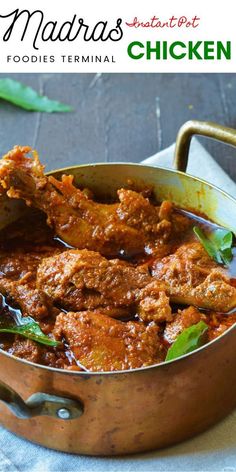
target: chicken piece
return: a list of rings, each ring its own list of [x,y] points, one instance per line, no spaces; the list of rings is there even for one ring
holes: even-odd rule
[[[168,321],[172,320],[173,317],[169,303],[169,299],[166,293],[166,287],[153,279],[150,283],[140,290],[138,292],[136,295],[136,302],[137,312],[141,320],[146,322],[153,321],[157,322]]]
[[[152,233],[157,239],[159,236],[167,240],[171,233],[171,219],[173,208],[171,202],[163,202],[168,204],[168,212],[163,211],[163,204],[159,207],[150,204],[150,201],[141,194],[131,190],[125,189],[121,189],[117,191],[120,203],[117,207],[117,213],[119,220],[130,227],[134,228],[142,234],[143,233],[147,235],[151,238]],[[159,218],[161,214],[162,218]]]
[[[195,307],[191,306],[183,310],[178,310],[178,313],[174,316],[174,320],[166,325],[163,336],[166,341],[171,344],[175,341],[179,334],[185,329],[197,323],[202,320],[206,322],[207,317]]]
[[[151,271],[153,276],[167,285],[167,292],[172,302],[187,305],[194,305],[198,307],[221,312],[227,312],[236,307],[236,287],[232,286],[225,270],[210,258],[201,244],[197,242],[181,245],[174,254],[152,263]]]
[[[8,353],[17,357],[34,363],[41,364],[55,368],[79,370],[76,362],[71,355],[67,355],[67,353],[62,350],[51,348],[47,346],[44,346],[32,340],[16,335],[14,341],[9,346],[9,342],[4,343],[4,341],[0,343],[1,348],[8,352]]]
[[[56,339],[60,340],[64,338],[68,344],[75,358],[81,366],[90,371],[109,371],[131,369],[142,367],[154,364],[162,361],[164,354],[161,350],[158,335],[158,327],[153,323],[146,326],[140,322],[124,322],[116,320],[104,315],[88,311],[77,313],[70,312],[66,314],[62,312],[58,315],[53,333]]]
[[[41,362],[42,354],[43,347],[42,347],[37,343],[29,339],[24,338],[20,336],[15,336],[15,340],[12,345],[7,351],[11,354],[22,359],[24,359],[34,363],[39,363]]]
[[[2,191],[7,192],[8,197],[22,199],[30,206],[36,207],[47,214],[47,222],[61,239],[74,248],[95,250],[105,255],[114,256],[123,251],[127,256],[142,253],[148,243],[167,239],[171,236],[172,219],[173,219],[171,203],[165,208],[160,208],[151,204],[149,200],[135,191],[122,189],[118,191],[120,203],[110,204],[97,203],[90,199],[87,193],[76,188],[73,184],[73,177],[63,175],[61,181],[57,180],[52,176],[48,177],[43,174],[44,167],[40,164],[37,154],[34,150],[32,159],[25,156],[32,150],[28,147],[16,147],[3,157],[0,163],[0,183],[2,187]]]
[[[135,302],[135,291],[143,287],[149,283],[151,278],[146,267],[142,267],[140,270],[122,261],[116,259],[112,260],[108,260],[96,252],[90,251],[86,250],[71,250],[65,251],[58,255],[43,259],[38,268],[37,275],[37,287],[41,289],[56,301],[67,309],[79,311],[86,309],[93,309],[99,306],[114,306],[116,307],[130,305]]]
[[[35,279],[36,275],[37,268],[39,264],[43,258],[51,256],[60,252],[59,248],[40,246],[36,246],[32,252],[24,252],[24,248],[20,246],[18,248],[14,248],[11,250],[7,250],[0,251],[0,281],[2,277],[6,277],[12,280],[18,280],[26,277],[32,281]]]
[[[25,253],[21,251],[13,250],[14,251],[0,252],[0,279],[6,277],[12,280],[17,280],[24,277],[30,273],[33,278],[42,256],[38,254],[33,254]],[[43,256],[46,257],[46,254]]]
[[[20,281],[12,281],[6,278],[0,278],[0,293],[6,297],[7,301],[15,307],[19,307],[21,311],[23,316],[30,316],[36,320],[41,320],[51,315],[53,311],[52,301],[50,299],[43,291],[32,287],[30,284],[24,283]]]
[[[153,320],[158,321],[171,320],[172,316],[168,298],[165,294],[165,288],[164,284],[152,279],[146,266],[138,268],[132,266],[120,260],[107,260],[98,253],[86,250],[69,250],[55,256],[44,259],[38,268],[37,275],[37,285],[38,289],[42,290],[60,306],[68,310],[78,311],[90,309],[109,307],[111,313],[111,308],[125,308],[130,307],[131,312],[138,311],[142,320],[147,321]]]

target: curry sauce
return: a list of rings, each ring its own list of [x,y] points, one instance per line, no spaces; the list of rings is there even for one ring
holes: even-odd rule
[[[0,345],[2,349],[20,358],[43,365],[65,369],[93,371],[110,371],[138,368],[163,362],[169,349],[183,331],[202,321],[207,325],[206,342],[216,338],[236,322],[236,247],[232,247],[233,257],[228,266],[216,262],[207,252],[192,230],[197,224],[207,235],[219,227],[204,216],[177,208],[169,201],[158,203],[153,201],[150,195],[127,188],[118,189],[116,201],[99,202],[89,189],[80,189],[74,186],[72,176],[63,176],[61,181],[46,176],[36,154],[33,158],[26,156],[29,149],[17,147],[2,159],[0,169],[0,185],[9,198],[20,199],[26,203],[25,214],[0,232],[0,281],[1,307],[0,320],[4,326],[10,321],[21,328],[10,333],[2,332],[0,322]],[[23,332],[27,323],[40,328],[38,338]]]

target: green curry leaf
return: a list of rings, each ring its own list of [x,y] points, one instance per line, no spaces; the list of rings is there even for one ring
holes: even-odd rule
[[[17,334],[40,343],[48,346],[57,347],[61,345],[61,342],[58,342],[50,338],[43,333],[38,323],[34,321],[31,317],[22,317],[20,325],[16,325],[13,320],[9,320],[8,317],[1,316],[0,321],[0,333],[10,333]]]
[[[210,257],[214,259],[217,263],[227,265],[230,263],[233,257],[232,247],[233,243],[233,235],[231,231],[221,228],[218,229],[212,232],[207,236],[200,227],[194,226],[193,230],[199,240]]]
[[[69,112],[73,109],[69,106],[59,102],[60,101],[51,100],[47,97],[39,94],[32,88],[21,83],[15,80],[8,78],[0,79],[0,98],[12,103],[17,106],[29,111],[35,111],[51,113],[52,112]]]
[[[202,321],[198,322],[198,323],[187,328],[178,336],[176,340],[171,346],[168,350],[165,361],[169,361],[178,357],[182,356],[195,350],[201,346],[204,342],[204,334],[208,328],[207,324]]]

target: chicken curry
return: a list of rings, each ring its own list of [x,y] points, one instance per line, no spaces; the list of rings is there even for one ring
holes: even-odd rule
[[[88,189],[80,189],[74,185],[72,176],[66,174],[59,180],[52,176],[46,176],[36,153],[27,147],[16,147],[0,160],[0,193],[11,199],[19,199],[26,203],[23,216],[0,231],[0,347],[12,355],[36,363],[57,368],[84,371],[110,371],[132,369],[153,365],[189,352],[219,336],[236,322],[236,249],[232,233],[207,220],[204,216],[175,207],[170,201],[154,202],[150,188],[139,192],[130,185],[118,190],[116,201],[101,201]],[[211,236],[214,232],[215,241]]]

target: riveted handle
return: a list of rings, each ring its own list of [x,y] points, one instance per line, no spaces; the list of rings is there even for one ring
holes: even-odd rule
[[[175,154],[173,164],[173,168],[177,170],[185,172],[187,167],[188,162],[189,152],[191,142],[191,138],[195,135],[199,135],[208,137],[225,143],[236,147],[236,130],[213,122],[201,121],[193,120],[187,122],[181,127],[179,131],[176,139]]]
[[[80,417],[83,413],[84,408],[80,401],[67,398],[55,395],[52,395],[39,392],[34,394],[27,399],[26,402],[11,388],[2,382],[0,384],[0,399],[12,412],[17,417],[23,419],[28,419],[37,416],[49,416],[65,420],[74,419]]]

